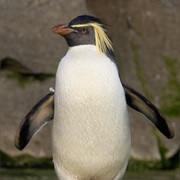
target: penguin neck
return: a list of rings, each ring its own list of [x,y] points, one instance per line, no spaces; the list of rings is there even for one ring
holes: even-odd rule
[[[83,52],[82,51],[90,49],[89,50],[97,51],[98,54],[98,52],[95,45],[91,44],[88,45],[79,45],[73,46],[69,46],[69,51],[74,50],[79,51]]]
[[[73,50],[77,50],[77,51],[81,52],[85,50],[92,50],[98,54],[102,54],[102,53],[107,56],[110,60],[114,62],[116,65],[117,67],[116,59],[113,51],[109,49],[107,49],[106,53],[102,52],[99,52],[96,46],[97,45],[91,44],[87,45],[81,45],[73,46],[69,47],[69,51]]]

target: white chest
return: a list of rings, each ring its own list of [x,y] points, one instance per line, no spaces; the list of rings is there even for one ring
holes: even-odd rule
[[[113,62],[102,53],[97,53],[95,46],[81,46],[70,49],[64,58],[60,62],[56,76],[55,99],[55,115],[53,127],[53,155],[55,160],[64,168],[74,173],[79,170],[78,168],[82,166],[91,171],[97,170],[103,166],[107,166],[107,164],[114,164],[116,171],[120,165],[117,164],[119,163],[129,156],[130,144],[129,125],[125,99],[124,95],[124,91],[120,82],[116,66]]]

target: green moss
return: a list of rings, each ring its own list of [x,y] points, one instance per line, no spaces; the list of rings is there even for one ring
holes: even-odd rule
[[[167,158],[159,160],[139,160],[131,158],[129,161],[127,169],[129,171],[136,171],[153,170],[168,170],[177,169],[179,167],[179,163],[178,158],[179,152],[171,158],[167,159]]]
[[[7,58],[4,58],[0,61],[1,65],[1,70],[7,72],[6,75],[7,78],[10,79],[16,80],[18,84],[20,87],[24,87],[26,85],[30,83],[32,83],[36,81],[40,81],[40,82],[45,80],[51,77],[54,77],[54,74],[46,73],[40,73],[34,72],[24,65],[19,61],[9,57],[5,57]]]
[[[132,40],[131,45],[131,47],[133,55],[133,58],[135,66],[135,72],[138,79],[144,92],[147,97],[151,99],[153,98],[151,93],[148,90],[146,86],[147,79],[146,76],[145,72],[144,72],[142,67],[141,66],[140,62],[139,57],[137,46]]]
[[[24,87],[28,84],[34,82],[35,80],[36,79],[32,76],[26,77],[23,75],[19,73],[13,72],[9,72],[11,73],[8,73],[6,77],[9,79],[15,80],[18,84],[19,86],[23,88]]]
[[[161,167],[161,163],[158,161],[143,160],[139,160],[131,158],[129,161],[127,169],[129,171],[137,171],[152,170],[159,170],[163,169]]]
[[[0,169],[0,174],[1,180],[57,180],[54,169],[46,169],[24,168],[25,169],[19,168],[15,168],[11,169],[3,168]]]
[[[0,165],[1,168],[53,168],[52,158],[46,157],[40,158],[36,158],[32,156],[28,155],[24,155],[16,156],[14,157],[9,155],[2,151],[0,151],[1,164]]]
[[[51,169],[55,168],[53,166],[52,158],[50,157],[36,158],[32,156],[28,155],[10,156],[4,152],[2,151],[0,151],[0,155],[1,161],[0,168],[23,168],[25,169],[29,168],[46,169]],[[177,160],[178,160],[179,150],[172,158],[168,159],[165,160],[168,161],[168,167],[166,162],[166,166],[162,163],[165,161],[150,161],[138,160],[131,158],[129,161],[127,170],[132,171],[151,170],[174,169],[178,167],[179,163]]]
[[[168,78],[167,83],[165,87],[163,87],[163,89],[167,89],[169,91],[163,91],[166,93],[161,96],[161,109],[164,114],[171,117],[179,117],[180,115],[180,83],[178,79],[178,75],[180,68],[180,63],[175,59],[171,58],[167,56],[162,56],[162,58],[166,66],[166,68],[168,72]]]
[[[11,79],[16,80],[19,86],[23,88],[24,87],[27,85],[36,81],[42,82],[49,78],[54,76],[54,74],[37,73],[25,73],[9,72],[11,73],[7,74],[7,78]]]
[[[158,147],[159,152],[160,156],[160,162],[159,160],[160,165],[163,170],[168,169],[170,169],[172,165],[171,164],[170,159],[169,159],[166,157],[167,149],[160,138],[158,134],[156,132],[156,135]]]

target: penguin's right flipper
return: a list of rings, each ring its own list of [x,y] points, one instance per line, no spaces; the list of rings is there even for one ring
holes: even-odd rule
[[[54,92],[52,91],[49,93],[38,102],[30,111],[25,117],[21,123],[16,133],[15,140],[15,145],[18,149],[22,150],[28,143],[34,134],[36,134],[43,126],[54,118]]]
[[[124,84],[123,83],[123,87],[124,87],[127,104],[132,108],[139,112],[149,119],[159,130],[159,131],[169,139],[174,137],[174,131],[171,125],[168,120],[166,120],[154,105],[148,100],[143,96],[133,89],[128,86]]]

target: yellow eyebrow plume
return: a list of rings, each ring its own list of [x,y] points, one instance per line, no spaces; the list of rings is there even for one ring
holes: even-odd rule
[[[113,51],[112,43],[108,36],[107,37],[106,31],[102,26],[102,25],[98,23],[94,23],[95,22],[91,23],[83,24],[72,25],[72,27],[77,27],[92,26],[94,28],[95,36],[95,41],[98,51],[101,52],[99,51],[106,53],[107,49],[107,48]]]

